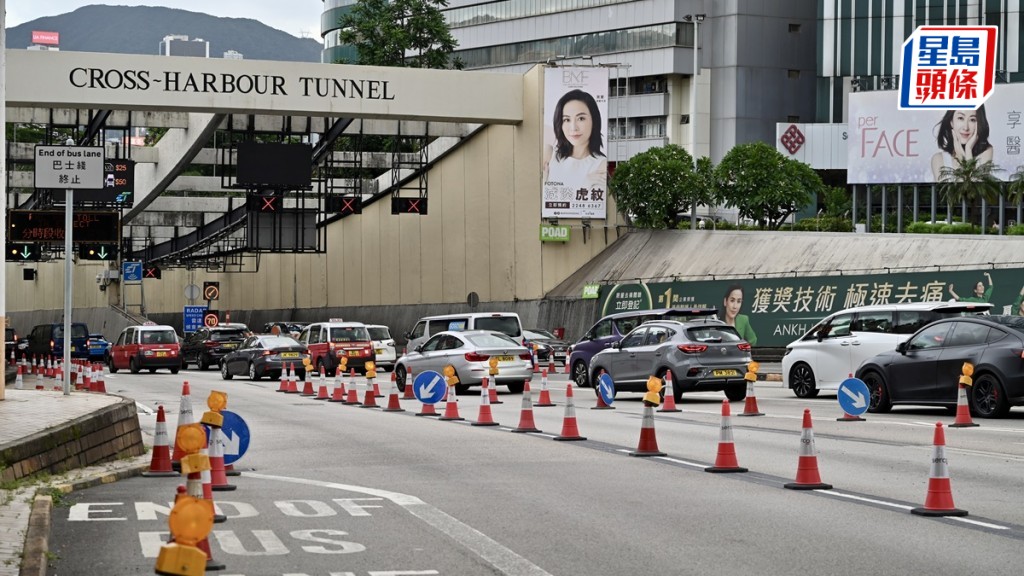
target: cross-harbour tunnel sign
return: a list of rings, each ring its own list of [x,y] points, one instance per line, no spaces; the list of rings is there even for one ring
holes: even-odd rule
[[[392,118],[512,124],[523,121],[523,77],[517,74],[249,60],[236,60],[51,51],[7,50],[7,107],[101,108],[206,112],[236,112],[360,117],[365,118]]]
[[[672,307],[716,307],[720,318],[734,325],[744,338],[759,347],[783,347],[802,336],[820,320],[843,309],[866,305],[920,302],[945,302],[955,298],[965,302],[989,302],[993,304],[992,314],[1024,315],[1024,269],[1015,268],[833,276],[821,276],[642,283],[602,285],[600,292],[600,315]],[[986,272],[992,277],[990,285]]]

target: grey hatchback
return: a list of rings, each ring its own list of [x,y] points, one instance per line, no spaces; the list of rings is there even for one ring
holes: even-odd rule
[[[746,393],[746,383],[744,379],[747,364],[751,361],[751,345],[741,338],[734,328],[714,318],[691,322],[682,322],[667,320],[645,322],[626,335],[621,341],[598,353],[591,360],[591,383],[595,382],[602,371],[607,372],[613,379],[616,391],[646,392],[647,379],[652,375],[661,377],[671,373],[675,400],[680,400],[682,393],[688,391],[724,391],[730,401],[744,400]]]

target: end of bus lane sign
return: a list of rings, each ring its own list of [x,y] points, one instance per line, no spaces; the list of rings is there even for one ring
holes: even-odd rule
[[[104,175],[104,151],[102,147],[64,146],[56,146],[36,145],[35,156],[34,187],[39,188],[72,189],[97,189],[103,187]]]

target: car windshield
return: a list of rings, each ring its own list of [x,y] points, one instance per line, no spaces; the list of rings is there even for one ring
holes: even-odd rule
[[[494,333],[488,334],[474,334],[466,337],[470,343],[479,348],[505,348],[511,346],[519,346],[519,344],[506,335]]]
[[[81,325],[72,325],[72,339],[84,339],[88,338],[88,333],[86,328]],[[63,338],[63,326],[57,326],[52,333],[55,340]]]
[[[297,347],[301,346],[297,341],[290,337],[282,336],[272,336],[261,339],[260,341],[264,347],[268,349],[292,347]]]
[[[105,337],[101,334],[97,334],[90,334],[89,337],[91,339],[105,339]]]
[[[365,327],[358,326],[354,327],[334,327],[330,328],[330,342],[340,343],[343,342],[352,342],[369,341],[370,337]]]
[[[687,337],[692,341],[708,343],[737,342],[742,340],[735,328],[728,326],[717,326],[709,325],[707,326],[691,327],[686,330]]]
[[[534,330],[530,332],[538,336],[532,337],[536,340],[539,335],[539,339],[548,339],[553,340],[558,338],[551,333],[545,330]]]
[[[371,338],[371,339],[376,341],[383,340],[387,340],[392,338],[387,327],[371,327],[367,329]]]
[[[490,330],[503,333],[511,337],[517,337],[521,336],[520,324],[517,318],[513,316],[501,316],[499,317],[481,317],[476,319],[475,327],[480,330]]]
[[[987,320],[994,322],[1011,329],[1020,334],[1024,335],[1024,317],[1016,316],[999,315],[997,316],[991,316],[987,317]]]
[[[141,332],[141,342],[144,344],[169,344],[178,342],[175,332],[169,329],[167,330],[146,330]]]
[[[239,329],[231,329],[227,330],[221,330],[211,331],[211,340],[215,341],[236,340],[240,340],[244,338],[244,332]]]

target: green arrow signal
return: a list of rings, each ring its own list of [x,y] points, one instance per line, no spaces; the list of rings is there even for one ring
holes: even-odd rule
[[[27,259],[31,257],[32,256],[32,252],[29,247],[30,246],[25,245],[20,255],[21,255],[23,259]]]
[[[101,246],[97,254],[100,258],[101,259],[105,259],[109,255],[106,251],[105,246]]]

